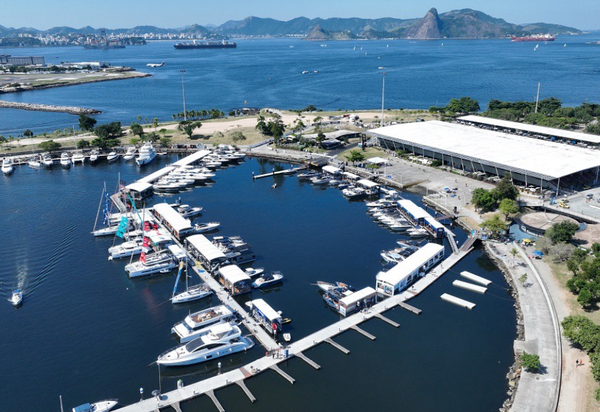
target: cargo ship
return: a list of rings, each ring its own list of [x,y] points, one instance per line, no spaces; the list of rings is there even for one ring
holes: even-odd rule
[[[195,42],[197,41],[189,42],[178,43],[174,45],[175,49],[200,49],[223,48],[236,48],[237,44],[234,42],[228,42],[224,40],[220,42],[210,41]]]
[[[514,42],[541,42],[554,41],[555,37],[549,34],[545,34],[543,35],[532,35],[519,37],[513,36],[511,36],[511,41]]]

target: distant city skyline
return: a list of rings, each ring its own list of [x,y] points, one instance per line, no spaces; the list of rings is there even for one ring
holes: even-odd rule
[[[391,17],[404,19],[422,17],[433,6],[441,13],[458,9],[471,8],[516,24],[541,22],[565,25],[584,30],[600,29],[597,17],[600,13],[600,3],[596,0],[577,0],[568,4],[558,0],[533,0],[525,2],[521,0],[510,0],[483,4],[474,0],[434,0],[430,3],[413,0],[406,0],[400,4],[386,0],[371,0],[366,8],[359,0],[332,0],[325,2],[314,0],[299,2],[268,0],[256,0],[252,2],[234,0],[227,3],[209,3],[196,0],[181,0],[172,6],[158,0],[107,0],[83,3],[75,0],[61,0],[60,6],[43,0],[24,0],[17,2],[5,2],[2,7],[3,11],[0,17],[0,25],[7,27],[31,27],[43,30],[58,26],[69,26],[77,28],[85,26],[104,27],[113,29],[147,25],[169,28],[183,27],[196,23],[202,25],[219,25],[229,20],[241,20],[250,16],[287,20],[302,16],[310,18],[350,17],[371,18]]]

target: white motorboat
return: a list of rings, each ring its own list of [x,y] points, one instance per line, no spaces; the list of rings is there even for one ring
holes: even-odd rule
[[[335,284],[334,284],[327,282],[321,281],[317,281],[317,287],[318,285],[320,289],[326,292],[329,292],[337,288],[338,286]]]
[[[14,169],[12,161],[12,159],[7,157],[8,158],[4,158],[2,163],[1,170],[3,174],[8,175],[13,173]]]
[[[98,159],[99,155],[99,152],[96,150],[92,150],[92,152],[90,154],[90,159],[89,159],[91,163],[95,163]]]
[[[264,268],[246,268],[245,271],[246,274],[252,278],[253,277],[259,276],[263,274],[264,272]]]
[[[157,155],[151,143],[150,143],[143,145],[139,150],[139,155],[136,159],[136,163],[140,166],[147,164],[151,162],[155,159]]]
[[[198,234],[201,233],[205,233],[217,230],[220,225],[220,222],[207,222],[205,223],[195,224],[193,228],[194,232],[194,233]]]
[[[264,274],[252,283],[253,288],[261,288],[269,286],[282,281],[284,275],[279,271],[272,271],[271,274]]]
[[[169,253],[162,252],[156,253],[146,256],[143,252],[139,261],[131,263],[125,266],[125,270],[128,274],[130,278],[147,276],[159,273],[168,273],[177,266],[172,256]]]
[[[418,227],[414,227],[416,228],[409,229],[406,233],[411,237],[425,237],[429,235],[428,231],[426,229]]]
[[[61,155],[60,159],[60,163],[61,167],[66,168],[70,168],[72,164],[71,160],[68,154],[69,153],[63,152]]]
[[[292,338],[290,333],[285,333],[284,332],[283,337],[285,341],[286,342],[290,342]]]
[[[120,158],[120,154],[119,154],[115,151],[111,151],[107,156],[107,161],[110,163],[115,162]]]
[[[118,403],[118,399],[109,399],[93,403],[92,404],[88,403],[72,408],[72,412],[107,412],[112,410]]]
[[[179,270],[174,287],[172,296],[171,300],[173,304],[185,303],[190,302],[204,298],[212,294],[212,290],[205,284],[201,284],[195,285],[190,287],[188,282],[189,278],[186,262],[181,260]],[[185,266],[186,287],[186,291],[176,294],[177,287],[184,267]]]
[[[187,315],[184,320],[174,325],[172,329],[172,333],[178,335],[181,343],[189,342],[204,332],[206,328],[215,324],[225,322],[234,319],[234,314],[226,305],[220,305]]]
[[[135,157],[136,148],[134,147],[130,147],[126,150],[128,151],[123,155],[123,159],[126,161],[129,161],[134,159]]]
[[[113,246],[108,249],[109,255],[109,260],[112,260],[118,258],[128,257],[140,254],[144,251],[144,248],[142,239],[134,239],[122,243],[118,245]]]
[[[318,177],[319,175],[319,173],[318,172],[309,170],[305,172],[297,174],[298,179],[301,180],[309,180],[314,177]]]
[[[175,209],[177,210],[179,214],[181,214],[183,218],[189,219],[193,218],[201,214],[203,209],[202,207],[191,207],[190,205],[184,204],[179,206]],[[192,179],[192,183],[193,185],[193,181]]]
[[[42,159],[40,156],[35,156],[28,161],[28,166],[35,169],[39,169],[43,166]]]
[[[178,184],[170,182],[162,181],[160,181],[153,185],[154,190],[158,191],[159,192],[177,192],[180,188]]]
[[[357,187],[352,187],[352,186],[342,190],[342,194],[346,197],[351,199],[353,198],[357,198],[365,195],[365,190],[361,188]]]
[[[54,161],[53,160],[49,154],[45,154],[44,153],[42,162],[45,167],[48,168],[52,167],[54,165]]]
[[[328,178],[317,176],[314,177],[310,179],[310,180],[312,184],[317,185],[324,185],[328,184],[329,180]]]
[[[19,289],[15,289],[13,292],[13,293],[10,300],[13,306],[17,307],[18,306],[22,304],[23,300],[23,292]]]
[[[72,157],[72,161],[73,165],[74,165],[79,162],[83,165],[85,161],[85,157],[83,153],[81,152],[75,152]]]
[[[390,263],[397,263],[405,259],[405,257],[404,256],[400,254],[401,250],[395,249],[394,250],[386,251],[381,251],[380,255],[385,262]]]
[[[115,226],[111,226],[100,229],[95,230],[92,232],[93,236],[97,237],[104,236],[114,236],[118,230],[118,226],[116,224]]]
[[[220,323],[209,328],[195,339],[187,343],[171,349],[158,357],[157,364],[168,366],[180,366],[196,364],[215,359],[252,348],[254,344],[251,339],[241,336],[241,330],[237,325],[233,325],[229,323]]]

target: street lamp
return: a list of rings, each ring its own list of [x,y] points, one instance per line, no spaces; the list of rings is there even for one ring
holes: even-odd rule
[[[184,121],[187,121],[186,104],[185,97],[184,80],[184,76],[185,70],[181,69],[183,70],[180,70],[182,78],[182,91],[183,103]]]

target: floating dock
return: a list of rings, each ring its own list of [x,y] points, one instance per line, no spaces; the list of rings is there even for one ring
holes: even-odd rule
[[[446,293],[445,293],[441,295],[441,298],[446,301],[454,304],[458,306],[466,308],[470,310],[474,308],[476,306],[474,303],[467,301]]]
[[[472,291],[477,293],[484,294],[487,290],[487,288],[482,286],[476,285],[458,280],[454,280],[456,281],[453,281],[453,285],[460,288]]]
[[[480,284],[485,286],[489,286],[492,282],[489,280],[471,273],[467,271],[462,271],[460,274],[461,276],[466,278],[472,281]]]
[[[277,175],[288,175],[296,173],[298,171],[306,169],[306,167],[294,167],[290,169],[285,169],[277,171],[273,170],[272,172],[258,175],[255,175],[253,171],[252,175],[253,180],[269,177]]]

